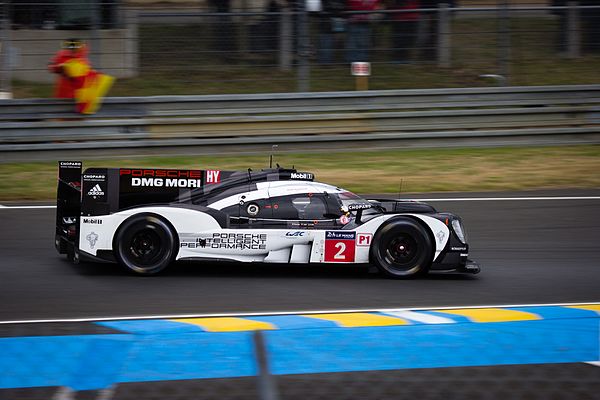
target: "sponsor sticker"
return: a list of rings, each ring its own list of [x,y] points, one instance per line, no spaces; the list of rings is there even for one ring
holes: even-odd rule
[[[96,198],[100,196],[104,196],[105,192],[104,192],[99,184],[95,184],[88,192],[88,196],[92,196],[92,197]]]
[[[179,243],[181,248],[189,248],[193,249],[200,248],[223,249],[238,250],[265,250],[266,246],[267,234],[237,233],[215,233],[208,237],[200,237],[189,240],[183,240]]]
[[[133,177],[131,180],[131,187],[164,187],[171,188],[169,187],[180,188],[197,188],[202,186],[200,179],[170,178],[143,178]]]
[[[314,175],[312,173],[304,172],[293,172],[290,174],[290,178],[292,179],[305,180],[312,180],[314,179]]]
[[[82,175],[83,183],[83,191],[87,196],[97,200],[103,201],[106,194],[106,184],[107,178],[105,174],[95,173],[97,174],[86,174]]]
[[[451,247],[451,251],[465,251],[468,249],[465,247]]]
[[[326,240],[335,239],[350,240],[354,240],[356,236],[356,232],[350,231],[326,231]]]
[[[357,246],[370,246],[372,241],[373,235],[374,234],[368,233],[358,233],[357,244]]]
[[[71,169],[81,168],[82,164],[81,162],[77,161],[60,161],[59,164],[61,168],[73,168]]]
[[[103,220],[95,218],[82,218],[82,223],[86,224],[90,224],[99,225],[103,224]]]
[[[355,252],[356,232],[336,231],[325,231],[325,247],[324,262],[354,262],[355,258]]]
[[[296,231],[292,232],[286,232],[286,237],[303,237],[305,232],[301,231]]]
[[[436,236],[440,244],[443,243],[443,242],[445,238],[445,233],[441,230],[437,232]]]
[[[371,204],[361,203],[354,203],[348,205],[348,210],[351,211],[355,211],[367,209],[372,208],[372,206]]]
[[[128,192],[147,192],[147,188],[158,188],[153,192],[168,193],[177,193],[179,188],[198,188],[202,187],[203,181],[203,171],[197,170],[179,170],[157,169],[128,169],[122,168],[119,170],[121,191]]]
[[[86,240],[89,242],[91,250],[92,248],[93,250],[98,239],[98,234],[95,233],[95,232],[91,232],[87,235],[86,236]]]
[[[206,170],[206,183],[209,184],[219,183],[221,180],[221,171],[217,170]]]

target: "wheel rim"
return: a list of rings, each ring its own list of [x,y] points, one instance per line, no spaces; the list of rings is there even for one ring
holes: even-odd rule
[[[419,266],[415,265],[415,261],[418,257],[418,250],[419,250],[417,242],[412,236],[405,234],[399,234],[390,240],[386,246],[384,256],[385,260],[392,270],[405,273],[411,272],[419,268]]]
[[[157,259],[160,255],[162,242],[160,237],[154,230],[146,228],[135,233],[132,237],[128,247],[128,251],[131,261],[137,265],[138,267],[145,268],[153,266]]]

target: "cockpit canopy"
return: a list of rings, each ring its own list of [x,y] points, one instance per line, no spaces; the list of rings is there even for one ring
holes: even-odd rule
[[[219,196],[212,201],[208,202],[207,206],[223,211],[231,217],[258,219],[285,220],[303,220],[307,221],[340,220],[344,226],[349,222],[358,210],[365,210],[371,208],[370,202],[351,192],[337,187],[317,182],[276,181],[274,182],[258,182],[253,190],[239,192],[234,194],[230,192],[228,197]]]

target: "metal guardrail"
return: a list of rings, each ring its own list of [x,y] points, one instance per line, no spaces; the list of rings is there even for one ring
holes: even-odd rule
[[[276,143],[314,144],[343,146],[341,142],[360,142],[362,146],[384,141],[398,145],[448,146],[461,144],[461,140],[469,139],[468,145],[480,146],[516,143],[600,143],[600,85],[570,86],[512,87],[342,92],[235,95],[134,97],[107,98],[102,110],[94,116],[84,117],[72,112],[72,103],[62,100],[38,99],[0,100],[0,151],[15,153],[34,151],[100,149],[188,146],[207,146],[211,153],[220,147],[234,146],[240,151],[246,146]]]

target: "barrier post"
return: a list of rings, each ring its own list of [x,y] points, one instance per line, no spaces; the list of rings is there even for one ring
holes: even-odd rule
[[[309,23],[308,19],[308,15],[305,2],[301,1],[299,4],[299,14],[297,18],[298,28],[298,58],[297,81],[297,92],[306,92],[310,91],[310,80],[309,51],[309,36],[308,27]]]
[[[10,98],[12,89],[10,43],[10,30],[11,26],[9,9],[10,5],[7,1],[1,4],[0,17],[0,99],[5,98]]]
[[[292,38],[293,40],[291,11],[289,5],[286,3],[282,8],[282,10],[279,16],[279,66],[280,70],[285,72],[291,70],[292,50]]]
[[[578,6],[578,2],[574,1],[570,1],[566,4],[568,5],[567,14],[567,40],[568,46],[567,55],[569,59],[575,59],[581,57],[581,40],[579,10]]]
[[[91,45],[91,49],[90,56],[92,63],[93,67],[97,69],[102,69],[101,58],[101,31],[100,31],[102,23],[100,19],[101,11],[99,2],[94,2],[92,6],[92,14]]]
[[[125,52],[124,56],[126,61],[125,64],[129,70],[128,77],[134,77],[138,75],[139,71],[139,35],[138,31],[139,23],[139,18],[138,11],[134,9],[126,9],[124,13],[125,20],[126,38],[124,44]]]
[[[448,3],[440,3],[438,10],[438,35],[437,39],[438,43],[437,48],[437,54],[438,66],[444,68],[449,68],[451,65],[451,53],[450,30],[450,15]]]
[[[258,367],[258,373],[257,377],[258,381],[259,400],[278,400],[279,396],[278,395],[277,389],[273,375],[270,373],[268,361],[268,356],[265,344],[263,331],[258,330],[254,332],[253,337],[257,363]]]
[[[502,0],[502,1],[497,10],[498,32],[497,30],[498,53],[498,75],[505,77],[504,85],[509,85],[510,75],[510,64],[511,53],[510,48],[511,44],[510,31],[510,9],[509,0]]]

